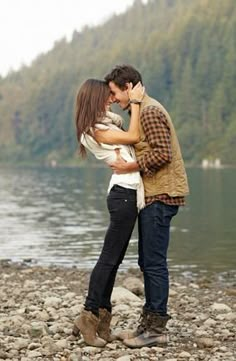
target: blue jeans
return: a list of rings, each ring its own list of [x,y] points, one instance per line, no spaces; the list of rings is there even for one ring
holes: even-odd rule
[[[91,274],[88,293],[85,303],[85,309],[91,311],[97,315],[99,308],[105,308],[110,312],[112,307],[111,302],[111,296],[118,268],[122,262],[131,237],[137,216],[136,194],[136,190],[125,188],[115,185],[112,188],[107,198],[107,204],[110,215],[110,223],[106,233],[102,250],[98,260]]]
[[[170,224],[172,217],[176,215],[179,207],[172,205],[167,205],[159,201],[156,201],[147,206],[140,212],[139,217],[139,265],[144,277],[145,296],[146,300],[144,307],[145,310],[155,312],[163,316],[167,315],[167,306],[169,291],[169,278],[167,262],[167,253],[170,235]]]

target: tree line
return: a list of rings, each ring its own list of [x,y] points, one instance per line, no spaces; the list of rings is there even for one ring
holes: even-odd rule
[[[150,0],[144,5],[141,0],[135,0],[133,5],[123,14],[113,16],[103,24],[95,27],[85,27],[79,32],[75,31],[71,40],[62,39],[56,42],[52,50],[37,57],[29,67],[24,66],[19,71],[10,73],[5,77],[0,79],[0,162],[47,162],[53,159],[63,162],[78,162],[78,156],[74,122],[74,104],[76,92],[82,82],[89,77],[102,78],[116,64],[130,63],[137,67],[142,74],[147,92],[166,106],[172,117],[180,139],[185,160],[192,165],[198,163],[204,158],[220,158],[224,163],[235,164],[236,160],[236,27],[236,13],[235,0]]]

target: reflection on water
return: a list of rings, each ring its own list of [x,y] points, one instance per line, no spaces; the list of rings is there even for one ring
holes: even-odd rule
[[[53,264],[74,265],[85,268],[93,266],[102,247],[104,234],[108,223],[108,213],[106,207],[106,190],[111,172],[105,169],[89,168],[58,168],[54,169],[46,168],[26,168],[8,169],[0,168],[0,258],[8,258],[14,260],[19,260],[31,258],[42,264]],[[169,264],[171,269],[225,271],[235,269],[236,232],[235,217],[236,200],[235,193],[236,169],[209,170],[189,169],[188,172],[191,190],[191,194],[188,198],[187,206],[180,209],[179,213],[172,223],[169,256]],[[125,260],[122,267],[126,268],[137,264],[137,230],[135,228]]]

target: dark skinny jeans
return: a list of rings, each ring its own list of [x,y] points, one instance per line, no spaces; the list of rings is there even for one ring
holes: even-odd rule
[[[115,185],[112,188],[107,198],[107,204],[110,215],[110,223],[106,233],[103,247],[98,260],[91,274],[90,278],[88,294],[85,303],[85,309],[91,311],[95,314],[98,315],[99,308],[105,308],[111,313],[111,296],[114,285],[117,272],[119,266],[122,262],[130,240],[137,216],[136,195],[136,190],[130,189]]]
[[[159,201],[155,201],[140,211],[139,216],[139,265],[144,277],[145,295],[146,301],[144,307],[147,311],[155,312],[163,316],[167,316],[167,308],[169,289],[169,277],[167,261],[167,253],[169,244],[170,232],[170,226],[172,218],[177,214],[179,206],[165,204]]]

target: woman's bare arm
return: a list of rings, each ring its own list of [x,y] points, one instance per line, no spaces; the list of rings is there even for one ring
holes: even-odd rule
[[[132,144],[137,143],[140,139],[139,122],[140,108],[140,104],[135,104],[131,103],[130,105],[131,111],[131,115],[129,127],[127,131],[105,130],[95,130],[94,135],[95,139],[100,143],[113,144]],[[128,91],[130,99],[136,99],[141,101],[143,97],[144,91],[144,87],[139,83],[132,89],[130,84]]]
[[[94,135],[95,139],[100,143],[113,144],[132,144],[136,143],[140,140],[139,125],[138,123],[139,121],[140,106],[137,104],[132,104],[130,125],[128,131],[121,130],[95,130]]]

